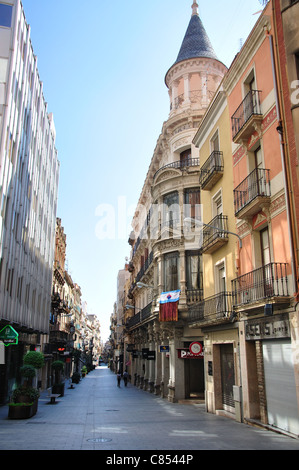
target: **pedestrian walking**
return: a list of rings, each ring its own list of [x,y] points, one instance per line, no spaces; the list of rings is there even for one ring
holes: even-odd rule
[[[128,373],[126,370],[123,375],[123,378],[125,387],[127,387],[128,377]]]
[[[117,374],[117,383],[118,387],[120,387],[121,377],[121,375],[119,371]]]

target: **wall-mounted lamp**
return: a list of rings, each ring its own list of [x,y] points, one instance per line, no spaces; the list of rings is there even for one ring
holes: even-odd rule
[[[145,287],[154,289],[154,286],[153,286],[146,284],[145,284],[141,282],[137,282],[136,285],[139,289],[140,288]]]
[[[233,235],[237,237],[238,237],[240,245],[240,250],[242,247],[242,240],[240,236],[236,233],[230,231],[224,230],[218,227],[213,226],[209,224],[206,224],[201,221],[191,218],[186,218],[185,217],[184,222],[194,222],[202,226],[203,227],[208,227],[217,230],[222,233],[225,233]]]

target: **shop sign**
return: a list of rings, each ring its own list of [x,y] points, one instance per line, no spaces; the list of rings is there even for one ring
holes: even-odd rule
[[[165,352],[169,352],[169,346],[162,346],[161,344],[160,349],[160,353]]]
[[[185,359],[194,359],[203,358],[204,354],[202,350],[200,354],[195,354],[190,351],[190,350],[186,348],[184,349],[178,349],[178,358]]]
[[[154,360],[156,359],[155,352],[156,351],[148,351],[147,356],[147,360]]]
[[[282,315],[278,315],[277,317],[265,318],[261,318],[245,322],[245,334],[246,340],[260,340],[271,339],[290,338],[290,330],[289,321],[287,317]]]
[[[14,328],[9,325],[5,326],[0,332],[0,340],[5,346],[16,345],[18,344],[18,339],[19,335],[14,329]]]
[[[149,348],[143,348],[142,351],[142,357],[143,359],[147,359],[149,350]]]

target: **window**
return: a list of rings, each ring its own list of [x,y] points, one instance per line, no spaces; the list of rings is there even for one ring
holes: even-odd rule
[[[210,142],[211,152],[218,151],[220,150],[219,140],[219,136],[218,129],[212,138]]]
[[[198,188],[196,189],[189,189],[185,190],[184,197],[185,210],[184,211],[184,218],[189,217],[197,220],[201,220],[201,214],[200,193],[200,189]]]
[[[165,255],[164,260],[164,290],[167,292],[171,291],[176,290],[179,288],[179,255],[177,252],[173,253],[172,253]]]
[[[266,228],[260,232],[261,248],[262,265],[264,266],[268,265],[271,261],[270,250],[269,233],[268,228]]]
[[[213,203],[212,207],[213,211],[213,217],[224,214],[223,213],[223,207],[222,198],[222,194],[221,189],[213,198]]]
[[[191,149],[188,149],[180,153],[180,162],[184,165],[186,165],[190,164],[191,157],[192,157],[191,153]]]
[[[163,201],[164,205],[163,210],[164,208],[163,215],[163,226],[165,226],[169,228],[172,228],[179,224],[180,220],[180,219],[179,197],[178,192],[174,192],[165,196]]]
[[[11,27],[12,15],[12,6],[0,3],[0,26],[9,28]]]
[[[187,290],[195,290],[202,289],[203,287],[202,279],[201,258],[198,251],[190,251],[186,253],[186,274]]]
[[[216,287],[218,292],[216,293],[221,293],[226,292],[226,279],[225,264],[226,263],[222,262],[216,265]]]

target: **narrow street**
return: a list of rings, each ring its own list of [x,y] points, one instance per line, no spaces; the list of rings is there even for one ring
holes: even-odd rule
[[[19,421],[7,420],[7,406],[0,407],[0,450],[96,450],[115,451],[139,451],[143,450],[154,451],[160,450],[179,451],[212,450],[299,450],[299,441],[274,432],[238,423],[232,420],[206,413],[204,405],[186,404],[174,404],[141,390],[129,384],[125,388],[123,380],[119,389],[117,385],[116,376],[108,368],[100,367],[88,374],[74,389],[66,388],[64,397],[59,397],[56,405],[50,405],[47,393],[43,393],[39,400],[38,413],[30,420]]]

